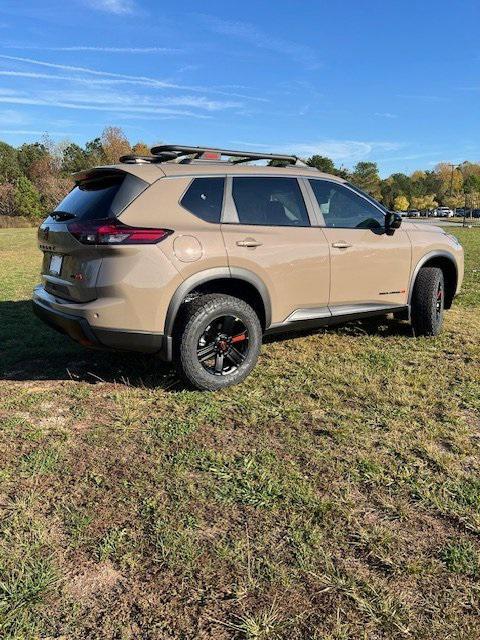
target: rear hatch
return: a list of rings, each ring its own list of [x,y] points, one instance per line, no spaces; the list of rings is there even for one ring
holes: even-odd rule
[[[39,247],[43,252],[42,276],[44,281],[45,290],[59,298],[75,302],[89,302],[97,298],[95,287],[103,256],[109,247],[79,241],[79,234],[75,237],[75,229],[83,229],[100,221],[105,223],[116,218],[134,199],[148,187],[149,183],[132,174],[117,169],[101,168],[82,173],[75,186],[43,223],[38,230]]]

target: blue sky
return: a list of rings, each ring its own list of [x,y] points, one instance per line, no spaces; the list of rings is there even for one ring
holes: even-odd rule
[[[359,160],[376,160],[383,174],[432,167],[439,161],[480,161],[480,48],[478,44],[480,1],[345,0],[341,3],[321,0],[230,1],[86,0],[2,0],[0,6],[0,138],[14,145],[37,139],[46,131],[56,140],[68,139],[81,143],[98,135],[106,125],[121,126],[131,141],[180,143],[292,152],[303,156],[319,153],[330,157],[349,168]]]

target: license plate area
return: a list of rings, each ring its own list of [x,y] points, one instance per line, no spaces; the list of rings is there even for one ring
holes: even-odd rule
[[[63,260],[63,256],[57,255],[52,255],[50,259],[50,261],[48,269],[49,273],[54,276],[59,276],[61,272],[62,268]]]

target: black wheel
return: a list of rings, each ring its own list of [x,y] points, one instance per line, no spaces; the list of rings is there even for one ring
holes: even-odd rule
[[[248,375],[256,363],[262,342],[262,330],[258,317],[253,309],[243,300],[224,294],[205,294],[186,305],[185,313],[175,339],[176,355],[176,367],[181,377],[196,388],[203,390],[215,390],[239,383]]]
[[[411,319],[413,328],[416,336],[435,336],[440,332],[443,321],[445,292],[444,287],[444,279],[442,269],[435,267],[424,267],[419,270],[414,286],[411,303]]]

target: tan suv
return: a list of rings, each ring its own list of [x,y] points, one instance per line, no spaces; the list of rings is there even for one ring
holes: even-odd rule
[[[344,180],[307,167],[297,157],[193,147],[163,146],[152,148],[152,157],[124,157],[119,165],[96,168],[75,174],[76,186],[39,228],[39,245],[43,253],[43,283],[35,288],[33,298],[35,312],[46,322],[86,346],[157,353],[167,361],[174,360],[182,376],[196,388],[214,390],[242,381],[256,364],[263,334],[308,328],[388,313],[411,321],[416,335],[436,335],[441,327],[444,308],[450,307],[463,279],[463,251],[457,240],[436,226],[405,221]],[[246,165],[250,160],[269,160],[271,166]]]

